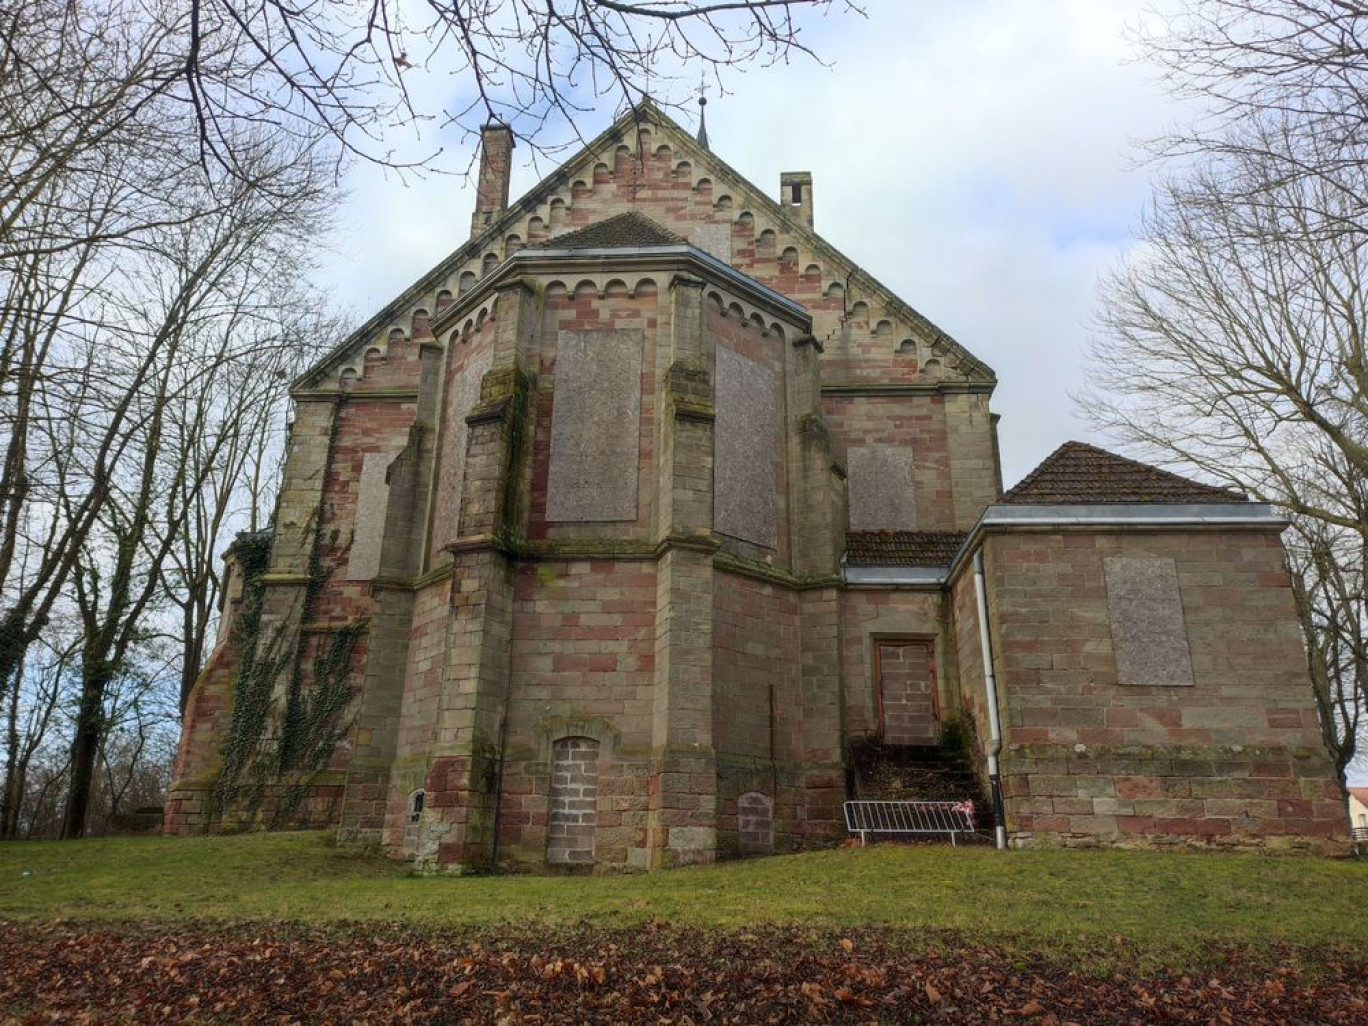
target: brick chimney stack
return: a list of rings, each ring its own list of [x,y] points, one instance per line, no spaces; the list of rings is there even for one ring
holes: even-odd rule
[[[781,205],[810,228],[813,227],[813,181],[811,172],[805,171],[781,173],[780,194]]]
[[[508,206],[512,151],[515,145],[511,129],[502,123],[492,122],[481,128],[481,157],[475,210],[472,219],[472,237],[498,220]]]

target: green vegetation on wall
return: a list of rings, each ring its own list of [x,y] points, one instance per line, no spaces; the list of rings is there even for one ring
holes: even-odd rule
[[[306,802],[352,722],[346,714],[354,697],[352,666],[356,644],[367,625],[359,621],[313,636],[315,651],[306,676],[305,656],[309,635],[300,632],[328,578],[318,557],[322,502],[312,517],[314,531],[307,580],[294,615],[281,615],[268,625],[264,616],[267,571],[273,537],[270,531],[240,536],[234,546],[244,575],[243,603],[236,627],[242,653],[233,687],[232,716],[223,742],[220,772],[216,782],[211,822],[224,826],[276,828],[309,824]],[[329,446],[329,464],[331,459],[340,417],[334,417]]]

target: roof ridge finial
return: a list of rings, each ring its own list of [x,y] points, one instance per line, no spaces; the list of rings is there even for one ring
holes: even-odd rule
[[[710,148],[707,133],[705,111],[707,103],[705,78],[701,73],[698,100],[700,111],[700,117],[697,140],[704,148]]]

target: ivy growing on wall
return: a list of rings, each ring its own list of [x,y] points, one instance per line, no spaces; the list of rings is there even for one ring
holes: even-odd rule
[[[299,824],[299,814],[319,774],[326,770],[336,748],[352,725],[346,714],[354,696],[351,678],[355,646],[366,626],[361,621],[331,631],[316,641],[309,674],[305,675],[305,641],[300,631],[327,579],[318,557],[323,508],[321,502],[311,517],[314,534],[306,583],[296,607],[268,628],[264,623],[265,575],[270,561],[271,531],[239,536],[234,548],[244,575],[243,605],[236,625],[242,653],[234,685],[232,713],[224,741],[212,819],[231,826],[263,825],[269,828]],[[327,458],[330,466],[340,416],[334,417]]]

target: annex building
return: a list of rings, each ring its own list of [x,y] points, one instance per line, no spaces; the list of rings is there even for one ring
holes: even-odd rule
[[[1064,445],[1010,491],[1000,482],[993,371],[816,233],[812,176],[781,174],[777,197],[745,180],[692,135],[650,104],[631,111],[518,201],[508,202],[513,135],[499,124],[486,127],[471,238],[293,384],[295,413],[273,529],[233,546],[221,643],[190,698],[164,828],[175,834],[244,824],[325,824],[431,869],[512,866],[662,867],[830,844],[842,838],[853,754],[861,746],[928,750],[957,739],[1012,842],[1332,847],[1345,835],[1342,800],[1311,696],[1276,514],[1267,507],[1079,443]]]

